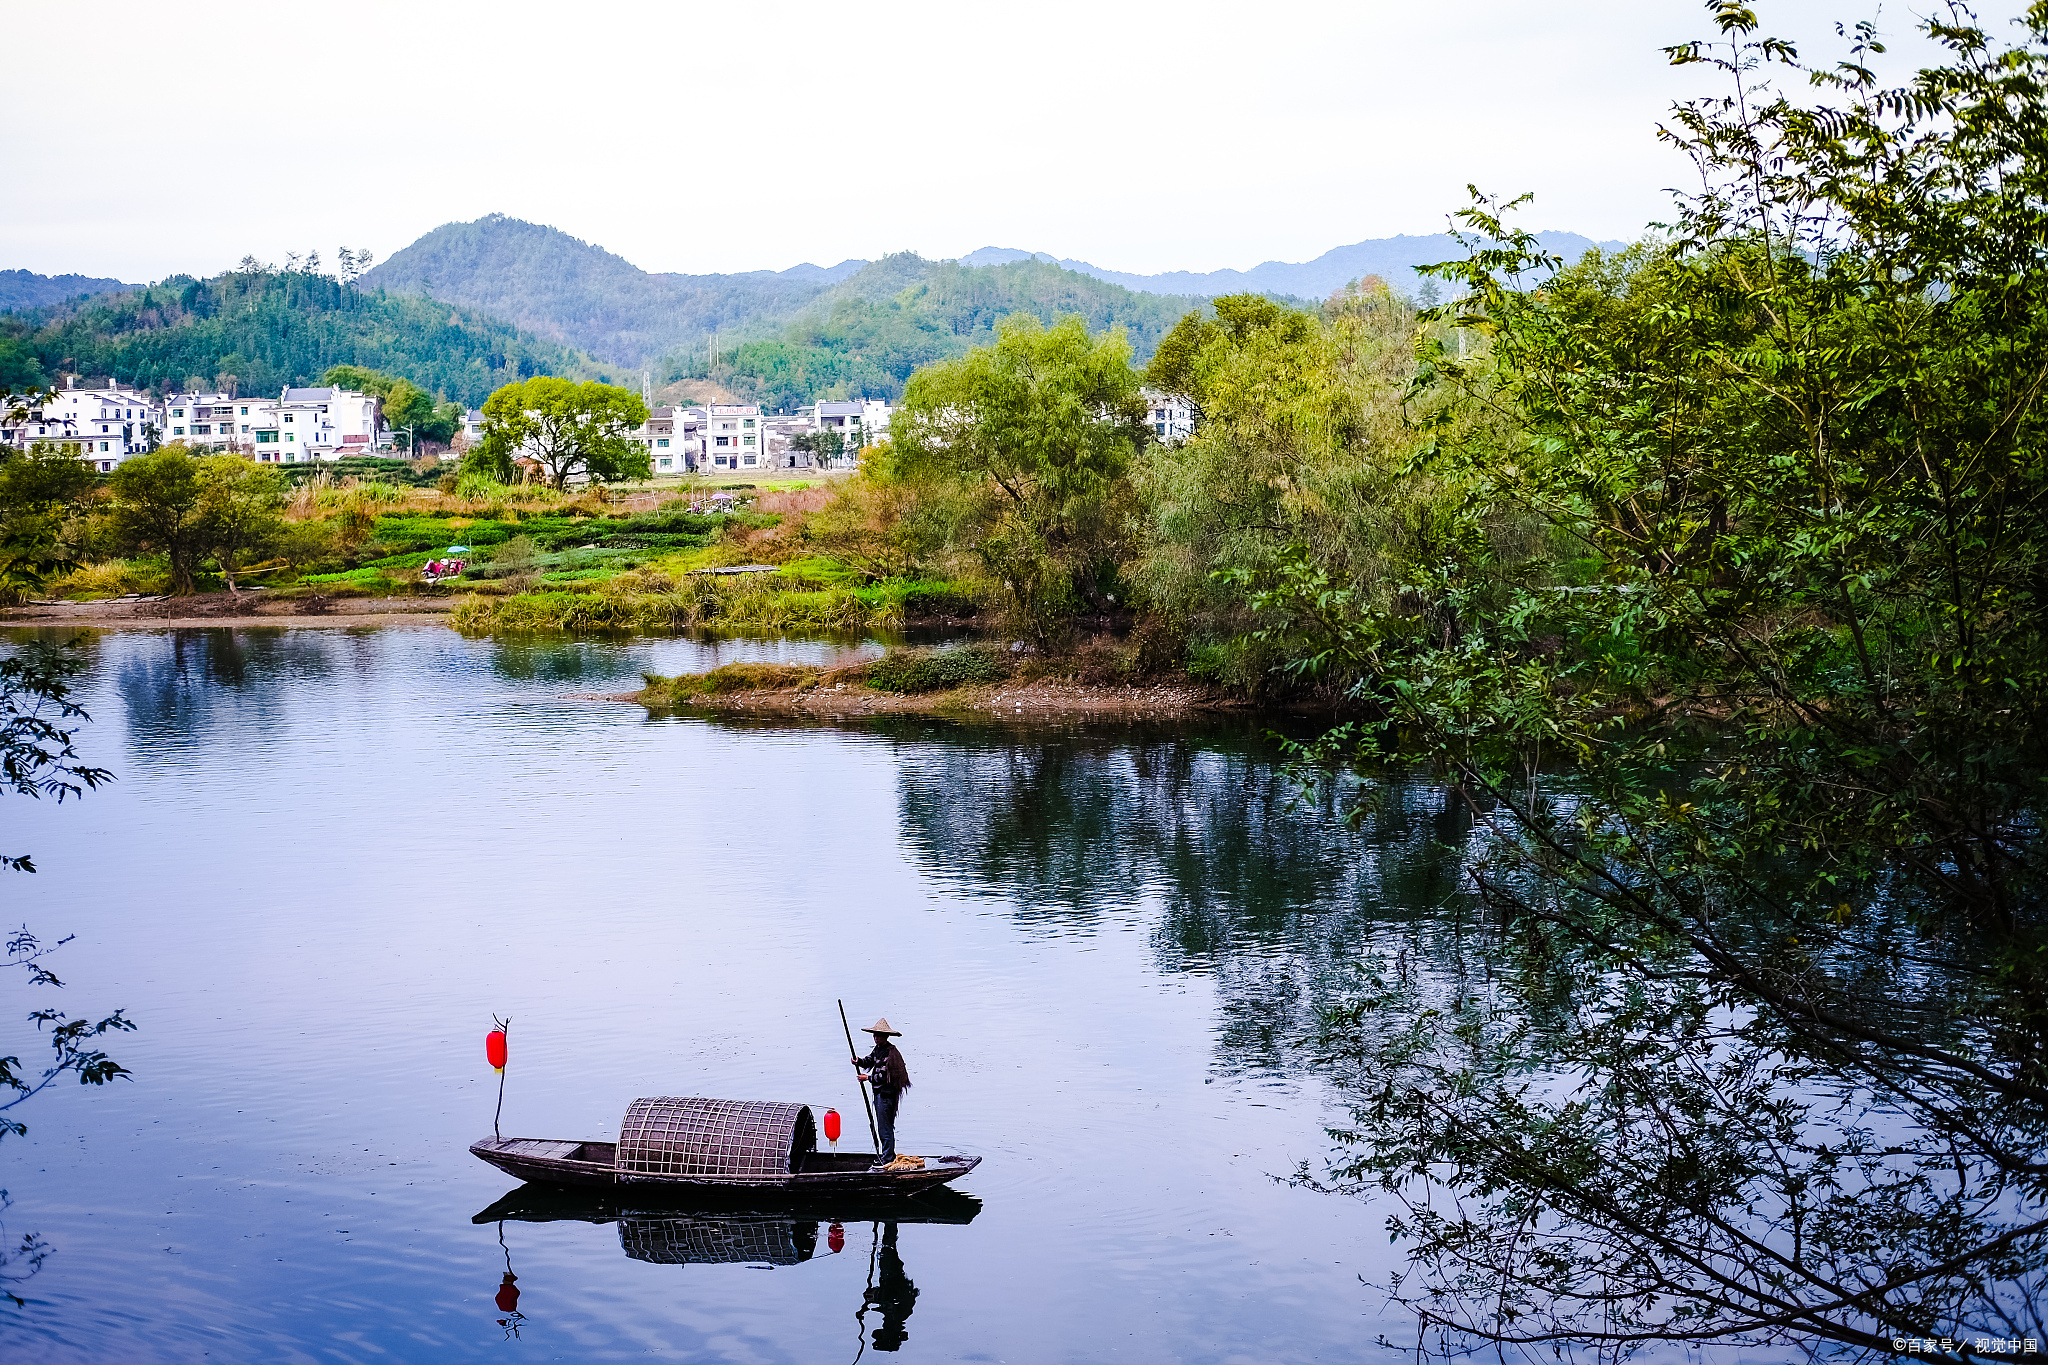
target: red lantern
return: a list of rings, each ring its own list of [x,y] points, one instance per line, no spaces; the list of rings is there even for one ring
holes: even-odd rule
[[[831,1253],[838,1253],[843,1250],[845,1242],[844,1227],[836,1222],[831,1224],[828,1233],[828,1248]]]
[[[839,1140],[842,1130],[841,1116],[836,1109],[828,1109],[823,1116],[823,1128],[825,1136],[829,1142],[835,1143]]]
[[[495,1298],[496,1305],[500,1311],[510,1314],[517,1311],[520,1292],[515,1283],[516,1278],[509,1270],[504,1276]]]
[[[508,1059],[506,1035],[502,1030],[493,1030],[486,1035],[486,1051],[489,1064],[495,1069],[501,1071],[505,1068]]]

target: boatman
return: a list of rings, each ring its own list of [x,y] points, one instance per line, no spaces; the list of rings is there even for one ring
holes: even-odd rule
[[[890,1040],[901,1035],[883,1018],[864,1030],[873,1037],[874,1049],[866,1058],[855,1059],[854,1066],[865,1075],[872,1088],[881,1149],[879,1156],[880,1164],[886,1165],[896,1160],[895,1120],[902,1093],[911,1083],[903,1056]]]

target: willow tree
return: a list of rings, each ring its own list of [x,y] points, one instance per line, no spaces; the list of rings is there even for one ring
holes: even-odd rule
[[[953,547],[971,554],[1005,596],[1018,622],[1042,643],[1050,643],[1070,615],[1081,608],[1115,606],[1121,567],[1131,552],[1133,501],[1128,472],[1150,433],[1138,375],[1130,366],[1131,348],[1120,330],[1092,338],[1081,318],[1068,317],[1048,328],[1026,314],[1003,321],[994,344],[921,369],[908,382],[903,403],[892,421],[883,477],[926,490],[927,497],[955,508],[950,531]]]
[[[1442,417],[1480,409],[1499,418],[1425,445],[1423,467],[1457,491],[1467,516],[1526,515],[1546,532],[1515,554],[1475,532],[1409,573],[1392,600],[1349,595],[1305,562],[1260,575],[1260,602],[1313,642],[1296,663],[1342,660],[1359,716],[1303,755],[1360,766],[1425,757],[1453,781],[1478,829],[1465,868],[1486,938],[1431,959],[1385,944],[1358,992],[1325,1014],[1322,1058],[1356,1093],[1346,1155],[1321,1180],[1391,1198],[1413,1265],[1395,1291],[1428,1323],[1501,1341],[1626,1347],[1654,1341],[1823,1341],[1884,1354],[2009,1356],[2042,1334],[2048,1291],[2048,716],[2048,99],[2048,3],[2029,8],[2022,44],[2002,49],[1956,10],[1926,27],[1949,61],[1887,90],[1864,67],[1870,32],[1842,65],[1811,69],[1740,5],[1715,0],[1721,39],[1670,54],[1721,71],[1737,92],[1680,107],[1666,135],[1702,172],[1669,244],[1543,276],[1560,265],[1486,201],[1469,210],[1471,258],[1438,268],[1462,293],[1449,318],[1481,346],[1424,345],[1422,382],[1451,395]],[[1755,85],[1766,64],[1818,90],[1795,101]]]

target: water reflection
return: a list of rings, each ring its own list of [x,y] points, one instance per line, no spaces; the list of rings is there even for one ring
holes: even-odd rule
[[[1223,1019],[1218,1041],[1226,1070],[1280,1070],[1297,1064],[1288,1042],[1303,1032],[1313,1000],[1349,976],[1371,939],[1387,926],[1437,918],[1460,897],[1455,854],[1472,836],[1463,798],[1427,777],[1390,773],[1367,790],[1345,785],[1306,795],[1274,765],[1275,747],[1253,729],[1146,732],[1120,728],[1052,735],[955,732],[946,743],[921,743],[900,754],[899,802],[904,841],[927,875],[968,895],[1010,902],[1020,924],[1045,933],[1087,933],[1116,920],[1137,920],[1148,928],[1160,971],[1206,975],[1217,982]],[[1363,814],[1347,820],[1344,809],[1362,798]]]
[[[472,1217],[473,1224],[496,1223],[505,1264],[494,1302],[507,1337],[516,1337],[527,1318],[518,1310],[520,1291],[505,1230],[505,1223],[616,1222],[623,1254],[634,1260],[663,1265],[742,1264],[765,1268],[793,1266],[846,1250],[848,1224],[870,1223],[868,1275],[855,1316],[863,1336],[862,1349],[895,1352],[908,1340],[907,1324],[919,1294],[899,1251],[899,1227],[905,1223],[967,1225],[982,1211],[982,1201],[957,1190],[939,1189],[909,1198],[859,1198],[809,1201],[787,1208],[704,1206],[646,1207],[623,1204],[605,1192],[526,1184]],[[869,1315],[880,1315],[870,1332]]]

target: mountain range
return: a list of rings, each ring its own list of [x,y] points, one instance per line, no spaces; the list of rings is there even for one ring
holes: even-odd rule
[[[710,345],[765,340],[810,314],[828,314],[846,297],[875,301],[917,282],[940,264],[976,270],[1035,262],[1118,290],[1179,300],[1181,309],[1219,294],[1248,291],[1307,300],[1319,299],[1364,275],[1378,275],[1402,289],[1418,288],[1417,266],[1460,256],[1462,248],[1448,235],[1392,237],[1339,247],[1305,263],[1267,262],[1250,269],[1141,275],[1022,249],[985,247],[945,264],[902,252],[881,262],[847,260],[831,266],[799,265],[786,270],[697,275],[647,272],[618,256],[557,229],[494,214],[473,222],[444,224],[368,272],[362,283],[398,293],[423,295],[493,316],[617,366],[652,367]],[[1537,234],[1548,249],[1570,260],[1591,249],[1622,247],[1564,231]],[[1104,298],[1081,313],[1151,312]],[[1096,290],[1074,284],[1066,292],[1088,295]]]
[[[73,274],[46,276],[22,269],[0,270],[0,312],[41,307],[80,297],[138,289],[142,286],[111,279]]]
[[[251,392],[311,382],[332,363],[388,369],[448,398],[472,404],[510,378],[543,372],[632,382],[643,370],[668,392],[701,380],[705,390],[787,409],[822,398],[897,398],[914,369],[991,340],[1001,319],[1022,311],[1043,320],[1076,313],[1095,331],[1121,326],[1142,365],[1177,319],[1219,294],[1250,291],[1308,303],[1368,274],[1416,288],[1415,266],[1461,254],[1449,236],[1405,236],[1354,243],[1302,263],[1267,262],[1251,269],[1140,275],[1016,248],[985,247],[954,260],[929,260],[907,251],[882,258],[730,274],[655,273],[555,228],[496,215],[437,227],[346,288],[328,277],[267,268],[200,280],[180,275],[150,288],[86,276],[0,271],[0,346],[10,347],[11,365],[171,386],[233,374]],[[1538,238],[1560,257],[1623,244],[1549,231]]]
[[[1464,257],[1464,250],[1449,233],[1373,239],[1333,249],[1310,261],[1299,263],[1267,261],[1249,270],[1184,271],[1145,275],[1107,269],[1085,261],[1011,248],[985,247],[959,258],[961,264],[976,266],[1000,264],[1032,258],[1141,292],[1212,297],[1245,291],[1318,300],[1362,277],[1375,274],[1404,292],[1414,292],[1423,286],[1416,267]],[[1597,241],[1572,232],[1547,231],[1534,234],[1547,251],[1571,262],[1590,250],[1619,251],[1628,244],[1617,241]]]

